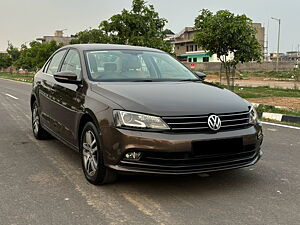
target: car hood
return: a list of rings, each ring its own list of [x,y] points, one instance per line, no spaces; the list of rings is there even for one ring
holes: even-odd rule
[[[250,110],[248,108],[249,104],[244,100],[230,91],[201,82],[121,82],[104,82],[100,83],[96,83],[92,85],[92,90],[97,93],[107,98],[121,106],[124,110],[162,116],[194,115],[209,114],[216,114],[237,112]]]

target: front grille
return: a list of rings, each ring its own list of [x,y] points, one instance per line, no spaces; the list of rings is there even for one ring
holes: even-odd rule
[[[177,116],[163,117],[163,120],[166,122],[173,132],[202,132],[209,131],[211,130],[208,125],[208,117],[211,115],[202,115],[198,116]],[[222,114],[215,114],[220,117],[221,121],[221,126],[220,131],[229,130],[240,129],[245,128],[249,126],[249,117],[250,115],[248,111],[245,111],[241,112]]]

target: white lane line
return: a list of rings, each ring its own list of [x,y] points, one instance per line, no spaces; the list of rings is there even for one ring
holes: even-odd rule
[[[20,99],[16,97],[7,93],[5,95],[12,98],[16,100]]]
[[[290,126],[288,125],[278,124],[266,122],[262,122],[262,124],[270,125],[275,126],[287,128],[293,129],[300,130],[300,127]]]

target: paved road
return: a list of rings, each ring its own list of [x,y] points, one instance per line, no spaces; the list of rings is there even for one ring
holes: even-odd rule
[[[39,225],[56,224],[60,225],[69,224],[172,224],[193,224],[224,225],[267,224],[296,225],[300,224],[300,130],[265,125],[264,158],[254,167],[231,171],[214,173],[206,176],[162,177],[155,177],[129,176],[123,177],[115,184],[97,187],[87,183],[81,171],[79,154],[55,140],[42,141],[38,142],[32,136],[30,121],[29,97],[31,86],[10,81],[0,80],[0,216],[0,225],[17,224],[26,224]]]

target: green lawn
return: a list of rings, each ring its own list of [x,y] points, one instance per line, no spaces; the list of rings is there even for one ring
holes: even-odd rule
[[[300,97],[300,90],[292,89],[273,88],[262,86],[264,87],[246,87],[236,86],[234,92],[240,96],[244,98],[253,98],[272,97]]]
[[[284,79],[288,79],[299,80],[300,78],[300,70],[294,70],[290,71],[282,71],[278,72],[274,71],[268,72],[243,72],[238,75],[238,77],[243,78],[256,77],[267,78]]]
[[[293,70],[289,71],[283,71],[275,72],[277,71],[265,72],[236,72],[236,79],[249,79],[254,77],[275,79],[282,80],[291,80],[300,81],[300,70]],[[207,74],[214,75],[218,75],[219,77],[219,73],[209,73]],[[223,74],[223,78],[225,78],[225,74]]]
[[[258,110],[256,111],[263,112],[278,113],[280,114],[296,116],[300,116],[300,111],[298,110],[291,110],[279,109],[272,106],[260,106],[256,108]]]
[[[28,73],[29,74],[13,73],[0,73],[0,78],[8,79],[13,80],[24,82],[31,83],[33,82],[33,76],[35,75]]]
[[[261,121],[269,122],[274,123],[280,124],[293,126],[298,127],[300,127],[300,123],[285,122],[276,121],[268,119],[262,118],[264,119],[260,118]]]

